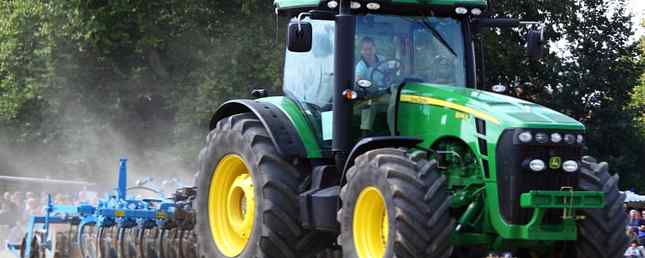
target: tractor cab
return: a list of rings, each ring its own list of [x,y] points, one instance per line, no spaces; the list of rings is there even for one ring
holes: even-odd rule
[[[372,14],[354,16],[354,34],[351,41],[353,52],[351,56],[341,56],[338,61],[334,52],[336,25],[334,21],[313,18],[293,19],[291,26],[296,27],[306,24],[311,27],[311,45],[308,51],[302,51],[287,49],[284,70],[284,89],[285,95],[296,101],[307,114],[310,122],[316,130],[322,146],[329,146],[331,142],[332,110],[335,77],[334,68],[334,61],[347,63],[348,68],[353,70],[353,85],[349,89],[355,99],[352,114],[352,125],[353,139],[369,136],[382,136],[391,134],[394,98],[400,86],[407,81],[423,82],[454,87],[466,87],[466,43],[464,39],[464,19],[447,16],[403,16]]]

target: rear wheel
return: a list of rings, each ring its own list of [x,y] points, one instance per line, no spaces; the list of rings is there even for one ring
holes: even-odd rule
[[[454,223],[449,214],[451,199],[447,189],[446,178],[438,172],[434,161],[414,160],[403,149],[378,149],[366,153],[358,157],[354,166],[348,170],[347,184],[343,186],[340,195],[343,205],[338,217],[341,225],[340,241],[343,249],[343,257],[349,258],[396,257],[434,257],[438,258],[449,257],[452,251],[449,239],[454,227]]]
[[[200,170],[198,181],[200,191],[197,198],[197,230],[203,257],[274,257],[287,258],[304,257],[308,252],[312,252],[310,242],[303,241],[305,233],[299,220],[298,189],[303,180],[298,170],[279,155],[262,123],[252,114],[247,113],[230,116],[219,121],[216,128],[209,133],[207,145],[200,154]]]
[[[608,164],[604,162],[598,163],[592,158],[584,158],[580,169],[579,188],[584,191],[601,191],[605,193],[605,204],[604,208],[598,209],[584,209],[583,213],[586,218],[578,223],[578,239],[575,244],[577,255],[578,258],[586,257],[609,258],[614,258],[623,257],[624,252],[628,244],[628,238],[625,233],[625,229],[627,224],[627,215],[625,214],[623,206],[625,195],[619,192],[618,185],[619,175],[610,176]]]

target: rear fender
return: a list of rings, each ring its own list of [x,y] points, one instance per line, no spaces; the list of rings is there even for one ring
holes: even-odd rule
[[[257,117],[266,129],[277,151],[287,160],[291,160],[297,158],[307,157],[306,149],[295,128],[286,114],[275,105],[270,103],[243,99],[241,100],[234,100],[226,102],[219,107],[212,117],[210,122],[209,129],[213,130],[221,119],[237,114],[251,112]]]

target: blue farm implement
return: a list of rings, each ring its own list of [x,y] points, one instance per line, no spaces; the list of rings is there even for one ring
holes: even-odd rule
[[[95,205],[84,203],[77,205],[65,205],[53,204],[50,196],[44,216],[32,216],[29,220],[27,231],[21,244],[7,246],[19,258],[63,257],[108,258],[197,258],[197,241],[194,232],[194,216],[193,203],[196,193],[195,187],[181,187],[168,197],[156,187],[149,186],[150,180],[138,181],[135,186],[127,187],[127,159],[120,159],[117,188]],[[129,195],[129,191],[141,191],[151,193],[154,198],[142,198]]]

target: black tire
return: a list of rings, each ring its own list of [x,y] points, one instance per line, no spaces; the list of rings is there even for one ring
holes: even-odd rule
[[[223,158],[230,154],[238,155],[244,162],[254,183],[255,215],[253,222],[253,227],[247,242],[242,251],[235,257],[248,258],[258,257],[275,258],[289,258],[304,257],[313,251],[311,237],[305,237],[307,232],[302,228],[299,215],[298,196],[298,187],[304,181],[303,176],[292,164],[281,157],[275,148],[266,130],[261,123],[253,114],[247,113],[230,116],[218,122],[216,127],[208,134],[206,147],[200,152],[200,171],[198,176],[197,217],[196,231],[198,236],[202,256],[209,258],[227,257],[217,246],[211,231],[208,212],[209,191],[216,167]]]
[[[354,238],[353,225],[354,214],[359,194],[369,187],[375,187],[381,192],[386,207],[388,226],[387,242],[385,248],[384,257],[408,257],[412,258],[421,257],[446,258],[450,256],[453,248],[449,243],[449,239],[455,224],[449,213],[452,198],[448,192],[446,178],[438,172],[435,161],[421,160],[415,160],[403,149],[394,149],[388,148],[370,151],[358,157],[354,165],[347,173],[347,184],[343,186],[340,195],[343,205],[338,214],[338,219],[341,225],[341,231],[340,242],[342,246],[344,258],[354,258],[359,257],[357,252]]]
[[[609,175],[609,165],[605,162],[598,163],[592,158],[584,158],[581,163],[580,174],[578,185],[581,191],[601,191],[605,193],[605,207],[600,209],[586,209],[582,210],[586,219],[578,222],[578,239],[575,244],[577,256],[579,258],[591,257],[600,258],[616,258],[623,257],[624,252],[628,244],[628,238],[625,231],[628,219],[623,207],[625,198],[624,194],[619,192],[618,187],[619,175]]]

